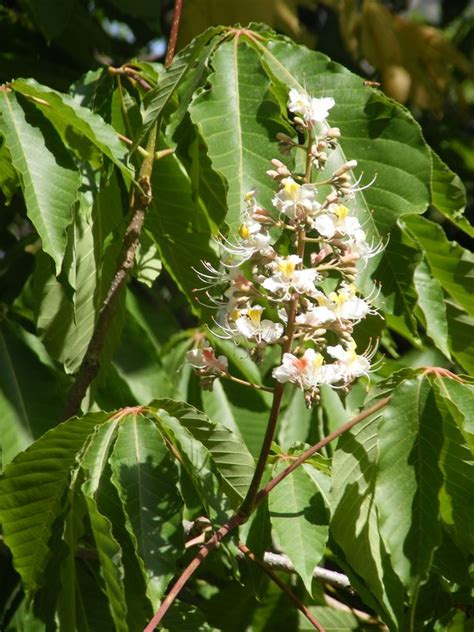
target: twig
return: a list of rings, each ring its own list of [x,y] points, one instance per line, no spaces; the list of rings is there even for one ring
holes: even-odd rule
[[[169,41],[166,55],[165,60],[165,67],[168,68],[171,64],[174,57],[176,46],[179,29],[180,22],[183,3],[183,0],[176,0],[174,9],[173,18]]]
[[[63,420],[76,415],[80,409],[81,403],[90,385],[98,373],[100,356],[105,343],[109,327],[113,319],[121,292],[126,283],[133,268],[135,256],[139,241],[146,213],[151,203],[152,198],[150,181],[152,169],[157,130],[156,125],[151,130],[147,145],[147,155],[142,164],[138,181],[142,191],[134,191],[131,206],[131,218],[126,230],[120,253],[118,259],[115,274],[98,316],[92,336],[67,399],[62,416]]]
[[[245,544],[239,542],[239,550],[243,553],[258,565],[270,577],[273,582],[277,584],[282,591],[288,596],[308,620],[317,631],[321,632],[326,632],[326,629],[321,625],[310,611],[298,598],[284,582],[261,560],[255,556]]]
[[[348,590],[352,590],[351,584],[349,578],[344,574],[321,567],[317,566],[313,572],[313,578],[319,581],[333,586],[337,588]],[[268,568],[283,571],[289,573],[294,573],[296,572],[292,562],[287,555],[270,552],[265,552],[263,558],[263,562]]]
[[[369,408],[363,411],[351,420],[347,422],[325,437],[316,444],[305,451],[292,463],[285,469],[267,483],[258,493],[255,499],[254,507],[260,503],[274,488],[278,484],[298,467],[322,448],[363,420],[386,406],[390,402],[390,397],[385,397]]]
[[[326,594],[324,595],[324,599],[327,605],[332,608],[336,609],[342,612],[345,612],[353,614],[359,620],[370,625],[376,625],[382,630],[389,630],[383,623],[381,623],[370,614],[360,610],[351,607]]]

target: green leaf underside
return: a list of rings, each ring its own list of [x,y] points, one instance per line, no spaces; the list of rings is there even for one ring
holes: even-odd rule
[[[122,172],[128,180],[132,175],[132,170],[126,164],[128,152],[127,146],[119,140],[116,131],[98,115],[87,108],[79,105],[68,95],[60,93],[38,83],[32,79],[17,79],[12,85],[13,89],[27,97],[35,97],[35,106],[50,120],[67,144],[76,145],[77,141],[73,135],[78,135],[86,139],[95,146],[113,162]]]
[[[332,538],[342,550],[348,565],[347,571],[355,588],[360,591],[364,601],[379,611],[385,621],[401,627],[403,619],[403,603],[404,597],[401,585],[390,566],[384,544],[380,535],[377,513],[374,501],[375,482],[377,469],[377,425],[379,416],[365,421],[340,437],[333,460],[332,476],[330,533]]]
[[[278,155],[275,136],[277,129],[273,120],[277,115],[277,105],[268,99],[270,83],[260,64],[258,56],[242,39],[221,44],[212,58],[213,73],[209,77],[210,88],[200,93],[193,101],[190,108],[191,118],[198,127],[208,148],[208,154],[214,169],[225,177],[229,186],[227,194],[228,213],[226,220],[232,231],[237,231],[244,206],[244,197],[250,190],[255,189],[259,203],[269,209],[274,191],[273,183],[266,173],[270,166],[270,160]],[[254,108],[260,103],[258,113]]]
[[[158,429],[152,419],[136,414],[127,416],[122,420],[110,462],[113,472],[112,481],[117,489],[126,517],[126,525],[134,543],[138,558],[147,583],[147,593],[154,608],[156,608],[175,570],[175,561],[181,554],[184,545],[182,527],[182,501],[178,489],[178,467],[171,458]]]
[[[271,523],[281,548],[290,558],[303,581],[309,593],[312,594],[312,575],[315,567],[320,561],[323,556],[328,533],[328,514],[325,502],[320,489],[313,477],[303,467],[297,469],[283,480],[270,494],[268,502]],[[273,471],[274,476],[287,467],[287,463],[280,461],[275,467]]]
[[[0,94],[0,132],[4,135],[6,144],[11,155],[12,163],[19,176],[29,217],[41,238],[43,248],[54,260],[57,274],[60,270],[66,244],[66,229],[72,220],[72,208],[77,198],[77,193],[80,183],[80,176],[69,159],[56,157],[49,149],[51,138],[46,139],[43,135],[39,120],[34,120],[35,126],[29,123],[22,108],[15,95],[3,90]]]
[[[14,460],[5,470],[5,477],[0,482],[0,519],[3,525],[4,538],[14,557],[16,570],[20,573],[28,591],[34,591],[41,585],[42,575],[50,554],[48,545],[53,521],[63,513],[63,497],[68,488],[72,471],[76,463],[76,455],[82,448],[96,426],[106,421],[108,416],[103,413],[95,413],[84,418],[79,422],[74,419],[67,421],[48,432]]]
[[[421,375],[414,379],[405,381],[394,390],[389,404],[385,407],[378,431],[379,469],[376,485],[375,497],[380,523],[380,531],[394,568],[410,595],[414,595],[427,575],[432,561],[433,552],[442,539],[439,521],[439,494],[443,479],[438,463],[443,443],[442,420],[430,382],[425,376]]]
[[[193,407],[183,403],[163,399],[152,402],[152,406],[163,409],[170,415],[176,418],[183,427],[208,450],[221,475],[232,500],[237,503],[243,499],[250,483],[254,469],[254,461],[244,443],[229,430],[220,424],[209,420],[205,415]]]

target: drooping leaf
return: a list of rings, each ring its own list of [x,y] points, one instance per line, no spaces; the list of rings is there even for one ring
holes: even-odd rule
[[[205,446],[217,467],[226,486],[231,502],[237,503],[243,499],[251,480],[254,469],[254,461],[243,442],[236,437],[232,432],[217,422],[212,422],[202,413],[193,407],[186,404],[163,399],[153,401],[151,405],[159,409],[163,409],[169,415],[177,419],[180,424],[197,440]],[[166,424],[166,418],[162,422]]]
[[[48,544],[53,522],[61,517],[64,510],[64,495],[69,485],[71,472],[77,466],[76,457],[96,427],[108,419],[104,413],[95,413],[79,420],[73,419],[61,424],[44,435],[25,451],[18,455],[14,461],[8,465],[0,482],[0,520],[3,525],[4,538],[13,555],[16,569],[20,574],[27,590],[33,592],[40,587],[43,578],[42,574],[47,563],[50,553]]]
[[[156,87],[148,93],[144,101],[144,117],[143,127],[138,138],[138,142],[147,134],[162,112],[165,107],[169,102],[178,87],[192,71],[191,69],[202,54],[207,55],[206,45],[213,37],[221,32],[221,28],[209,28],[176,55],[171,65],[161,76]]]
[[[38,115],[31,117],[31,107],[24,110],[14,93],[3,89],[0,93],[0,131],[3,135],[15,169],[19,177],[29,217],[42,240],[43,249],[54,259],[57,274],[60,270],[66,245],[66,229],[72,220],[72,209],[77,197],[77,192],[80,185],[80,176],[67,152],[57,149],[57,140],[52,130],[48,129]],[[30,115],[25,116],[25,110]]]
[[[472,286],[474,282],[474,256],[455,242],[450,242],[446,237],[441,227],[425,218],[412,216],[404,218],[403,222],[414,240],[416,240],[424,252],[432,273],[447,293],[451,295],[468,314],[474,317],[474,295],[472,291]]]
[[[432,152],[433,167],[432,178],[432,205],[453,224],[470,236],[474,238],[474,228],[464,215],[464,211],[466,204],[466,193],[464,185],[460,179],[440,158],[433,150]]]
[[[86,107],[81,106],[68,95],[60,93],[31,79],[19,79],[11,84],[12,89],[32,99],[35,105],[51,122],[63,139],[66,144],[81,152],[81,148],[85,159],[92,148],[83,145],[84,141],[95,147],[112,161],[120,170],[128,181],[132,176],[132,170],[126,163],[128,153],[127,148],[119,139],[115,130],[99,116]]]
[[[176,560],[181,554],[184,547],[182,524],[182,501],[177,487],[178,481],[178,469],[152,419],[139,414],[130,414],[122,419],[118,435],[110,461],[113,473],[112,482],[116,487],[124,509],[127,527],[135,546],[136,552],[146,580],[148,596],[153,606],[157,607],[170,580],[174,573]]]
[[[12,197],[18,188],[20,183],[19,182],[18,176],[12,164],[12,159],[7,147],[3,141],[0,147],[0,189],[5,197],[6,204],[10,203]],[[0,135],[0,141],[2,140]]]
[[[272,490],[268,502],[270,519],[281,550],[287,554],[304,583],[308,592],[312,594],[312,582],[314,569],[323,556],[328,535],[328,510],[320,488],[304,466],[297,469]],[[280,461],[272,471],[275,476],[286,467],[287,463]]]
[[[443,292],[440,284],[436,279],[432,277],[430,269],[427,263],[423,260],[417,265],[414,276],[415,287],[418,296],[417,302],[423,313],[426,323],[427,332],[435,344],[444,354],[448,359],[450,356],[448,337],[448,327]]]
[[[454,303],[450,301],[446,301],[447,318],[449,341],[451,352],[456,361],[467,373],[474,374],[474,318],[467,314]]]
[[[443,444],[443,419],[435,399],[435,395],[428,379],[423,374],[402,383],[394,390],[389,403],[384,409],[378,431],[379,468],[376,481],[375,500],[380,522],[380,532],[395,571],[411,596],[416,594],[420,585],[428,575],[434,552],[441,539],[439,520],[439,494],[443,481],[443,476],[438,464]]]
[[[266,175],[271,159],[277,155],[275,135],[279,130],[273,119],[278,116],[278,107],[268,96],[270,83],[261,67],[258,56],[242,39],[220,44],[212,59],[214,71],[209,78],[210,87],[196,96],[190,107],[191,118],[198,127],[206,145],[213,168],[225,177],[229,185],[227,196],[228,213],[226,220],[233,231],[237,230],[244,203],[245,194],[253,189],[257,190],[259,203],[268,209],[273,193],[272,181]],[[255,102],[261,103],[258,113],[255,108]]]

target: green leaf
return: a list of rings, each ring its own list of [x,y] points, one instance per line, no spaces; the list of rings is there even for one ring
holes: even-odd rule
[[[101,513],[98,506],[97,495],[104,470],[113,444],[115,440],[119,421],[109,416],[108,423],[97,429],[90,442],[81,464],[85,478],[82,488],[87,505],[91,526],[100,564],[100,574],[103,580],[109,607],[116,629],[125,632],[129,629],[126,624],[127,610],[126,606],[124,584],[124,569],[122,559],[122,548],[113,535],[112,523],[109,518]]]
[[[464,215],[464,211],[466,204],[466,190],[461,180],[440,158],[432,149],[433,172],[432,173],[432,206],[458,228],[470,236],[474,237],[474,228]]]
[[[417,265],[414,276],[415,287],[418,295],[417,303],[421,310],[426,321],[426,329],[428,334],[435,344],[443,353],[447,358],[451,358],[448,342],[448,326],[443,292],[440,283],[432,277],[430,268],[424,259]]]
[[[42,85],[31,79],[19,79],[11,84],[12,89],[32,99],[35,105],[51,122],[63,139],[65,143],[81,153],[83,158],[87,159],[92,150],[90,145],[95,147],[112,161],[120,169],[128,182],[133,175],[131,168],[127,166],[128,149],[119,139],[115,130],[100,117],[88,108],[80,106],[73,98]]]
[[[343,551],[342,560],[336,549],[337,558],[348,573],[352,584],[360,593],[363,600],[380,613],[384,621],[391,624],[394,629],[403,629],[403,608],[404,596],[402,587],[392,568],[380,534],[376,507],[374,501],[374,496],[377,467],[377,423],[380,413],[377,417],[363,421],[339,438],[333,461],[332,473],[330,534],[333,542]]]
[[[355,632],[361,629],[359,619],[351,612],[339,611],[329,607],[319,606],[314,606],[309,608],[310,611],[327,632]],[[300,613],[298,631],[303,632],[314,630],[314,626]]]
[[[112,480],[117,489],[126,517],[126,524],[134,545],[147,585],[147,594],[154,608],[158,606],[166,588],[175,571],[176,560],[184,551],[184,542],[182,526],[182,500],[178,490],[178,468],[171,458],[160,434],[152,419],[137,413],[125,416],[122,420],[110,462],[113,473]]]
[[[391,559],[393,567],[411,596],[416,594],[421,583],[427,578],[432,561],[433,554],[441,539],[441,531],[439,523],[439,493],[444,479],[438,464],[443,444],[443,417],[436,403],[435,394],[428,379],[420,374],[417,378],[405,381],[394,390],[389,403],[383,410],[378,432],[379,468],[376,482],[375,499],[379,517],[381,535]]]
[[[307,467],[303,466],[297,469],[272,490],[268,501],[270,520],[282,551],[287,554],[304,583],[308,592],[312,594],[312,577],[315,566],[319,563],[323,556],[328,535],[328,510],[321,489],[312,475],[308,472]],[[281,472],[288,464],[283,461],[279,461],[274,468],[273,477]]]
[[[216,629],[206,623],[203,613],[196,607],[180,601],[175,601],[169,610],[163,623],[163,632],[211,632]]]
[[[280,415],[279,422],[278,440],[283,449],[287,449],[292,444],[296,442],[304,442],[308,439],[312,416],[312,411],[307,408],[302,392],[297,388],[295,388],[290,401],[283,414]]]
[[[192,67],[202,54],[207,54],[205,46],[213,37],[221,32],[220,28],[213,27],[208,29],[194,40],[175,56],[171,65],[159,78],[157,86],[148,93],[144,101],[144,118],[143,128],[138,138],[137,144],[147,134],[173,96],[176,90],[188,75],[192,73]]]
[[[236,505],[244,498],[254,472],[254,461],[243,442],[239,439],[229,430],[220,424],[209,420],[205,415],[190,405],[172,400],[161,399],[153,401],[151,406],[162,409],[171,416],[177,419],[179,423],[183,427],[208,450],[224,482],[231,501]],[[166,424],[166,417],[161,421]],[[160,410],[157,414],[160,418]]]
[[[458,424],[460,429],[464,433],[474,434],[474,420],[472,414],[472,403],[474,400],[474,385],[460,382],[452,379],[441,379],[443,397],[447,399],[456,410],[459,416]]]
[[[423,217],[406,217],[403,221],[413,239],[418,242],[419,246],[424,252],[434,278],[437,279],[446,292],[451,295],[469,315],[474,316],[474,296],[472,290],[474,279],[474,256],[455,242],[449,242],[441,227]]]
[[[162,268],[161,260],[159,259],[157,247],[146,232],[142,234],[139,245],[136,252],[133,272],[133,276],[140,282],[151,288],[161,272]]]
[[[5,198],[6,205],[8,205],[19,186],[19,181],[17,173],[13,167],[10,153],[4,142],[0,145],[0,188]]]
[[[446,301],[447,317],[450,347],[452,355],[462,368],[470,374],[474,374],[474,319],[450,301]]]
[[[273,182],[265,173],[270,167],[270,160],[277,156],[276,133],[282,130],[274,122],[279,113],[277,105],[269,96],[270,83],[261,67],[258,54],[241,39],[221,44],[212,58],[213,73],[209,77],[210,87],[195,97],[190,108],[191,119],[197,125],[208,148],[208,155],[214,169],[225,177],[229,185],[227,194],[228,214],[226,220],[232,230],[236,231],[245,205],[244,198],[246,193],[253,189],[257,190],[259,203],[268,209],[274,192]],[[259,103],[259,108],[256,112],[255,103]]]
[[[25,117],[25,112],[29,114],[31,109],[25,103],[25,111],[17,100],[16,95],[3,89],[0,93],[0,131],[4,136],[6,145],[10,153],[13,165],[19,176],[28,214],[42,241],[43,248],[54,260],[57,274],[60,270],[66,245],[66,229],[72,220],[72,211],[80,184],[80,177],[65,149],[56,148],[57,143],[54,133],[45,126],[38,115]]]
[[[441,514],[445,522],[453,528],[455,540],[462,551],[474,553],[474,531],[472,527],[474,523],[474,492],[472,483],[474,479],[474,456],[465,441],[452,412],[460,412],[456,405],[456,398],[451,395],[447,396],[448,383],[453,380],[437,377],[433,379],[433,383],[437,404],[443,419],[444,444],[441,459],[441,468],[444,474],[444,487],[441,494]]]
[[[95,413],[82,418],[69,420],[49,431],[6,467],[4,476],[0,481],[0,521],[3,525],[3,531],[5,542],[12,552],[15,566],[21,576],[27,591],[34,592],[40,587],[43,573],[50,555],[49,542],[53,522],[62,516],[64,509],[64,495],[69,487],[71,473],[77,465],[76,458],[96,426],[107,421],[107,416],[103,413]]]

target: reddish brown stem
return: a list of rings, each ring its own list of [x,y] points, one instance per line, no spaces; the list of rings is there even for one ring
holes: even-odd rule
[[[174,9],[172,25],[171,29],[165,61],[165,67],[168,68],[171,64],[174,57],[176,46],[183,4],[183,0],[176,0]]]
[[[183,587],[210,552],[215,549],[221,540],[231,531],[243,522],[239,516],[235,515],[217,531],[200,550],[184,570],[163,601],[159,609],[151,620],[144,629],[144,632],[152,632],[159,624],[174,601]]]
[[[298,458],[279,474],[268,482],[258,493],[255,499],[254,506],[258,505],[274,488],[278,484],[298,467],[322,448],[338,437],[346,432],[366,418],[386,406],[390,402],[390,397],[385,397],[369,408],[363,411],[354,418],[341,426],[310,448],[301,454]]]
[[[282,581],[276,574],[267,567],[263,561],[256,557],[250,549],[243,543],[239,543],[239,548],[242,552],[259,566],[272,580],[293,602],[313,626],[317,630],[320,632],[326,632],[326,629],[321,625],[310,611],[298,598],[289,587],[289,586]]]

